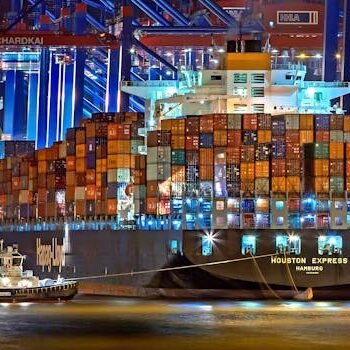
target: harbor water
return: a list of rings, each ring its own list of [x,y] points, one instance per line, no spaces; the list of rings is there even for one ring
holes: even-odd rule
[[[127,349],[189,349],[194,350],[221,349],[348,349],[350,338],[349,328],[350,318],[350,302],[324,302],[254,301],[182,301],[127,299],[79,296],[72,301],[64,303],[38,304],[0,304],[0,350],[38,350],[42,349],[59,350],[84,349],[88,350]]]

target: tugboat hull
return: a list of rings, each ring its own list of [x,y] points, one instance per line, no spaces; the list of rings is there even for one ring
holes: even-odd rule
[[[50,302],[65,301],[70,300],[77,294],[78,290],[78,282],[67,282],[62,284],[43,287],[27,288],[18,288],[4,289],[0,290],[0,302],[10,303],[25,302]]]

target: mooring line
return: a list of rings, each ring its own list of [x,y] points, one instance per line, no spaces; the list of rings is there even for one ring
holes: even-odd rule
[[[256,256],[251,256],[242,258],[226,260],[211,262],[192,265],[188,265],[172,267],[158,269],[146,270],[128,272],[111,274],[107,274],[91,276],[78,277],[74,278],[67,278],[64,280],[80,280],[95,279],[104,278],[117,277],[128,276],[139,275],[143,274],[160,272],[178,270],[194,268],[198,267],[211,266],[236,262],[242,261],[269,257],[279,255],[275,253],[271,254]]]

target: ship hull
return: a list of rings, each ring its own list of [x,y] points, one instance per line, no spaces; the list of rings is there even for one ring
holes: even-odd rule
[[[71,300],[77,294],[78,290],[78,282],[70,282],[61,284],[43,287],[27,288],[18,288],[0,289],[0,302],[8,303],[29,302],[51,302],[64,301]]]
[[[187,231],[145,231],[81,230],[79,231],[48,231],[2,232],[0,237],[8,245],[20,242],[21,248],[27,256],[25,266],[40,278],[56,278],[60,274],[66,278],[79,281],[79,292],[93,294],[132,297],[206,298],[249,299],[279,298],[290,299],[309,299],[307,291],[312,290],[314,299],[350,299],[350,266],[346,252],[350,251],[350,241],[346,241],[347,231],[340,231],[343,238],[343,254],[339,256],[319,256],[317,248],[317,237],[323,231],[305,230],[295,233],[301,235],[302,253],[297,256],[276,253],[274,239],[277,233],[275,230],[257,230],[258,243],[257,250],[253,256],[244,256],[241,251],[241,240],[243,235],[252,231],[238,230],[221,230],[215,236],[212,255],[203,257],[201,250],[201,242],[204,232],[199,230]],[[175,253],[169,249],[169,241],[176,241],[178,249]]]

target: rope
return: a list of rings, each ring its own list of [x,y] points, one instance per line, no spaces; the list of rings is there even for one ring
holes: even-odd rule
[[[285,263],[288,274],[289,279],[292,284],[293,287],[296,292],[300,292],[299,291],[296,285],[290,270],[289,265],[288,263]],[[286,260],[286,253],[284,250],[284,257]]]
[[[213,266],[222,264],[226,264],[240,261],[249,260],[253,259],[256,263],[255,259],[260,258],[264,258],[274,256],[278,254],[270,254],[253,257],[253,256],[242,258],[226,260],[211,262],[192,265],[187,265],[175,267],[171,267],[158,269],[146,270],[137,271],[111,274],[107,274],[91,276],[87,276],[74,278],[70,278],[64,279],[69,281],[72,280],[76,281],[81,280],[95,279],[104,278],[117,277],[128,276],[139,275],[143,274],[170,271],[188,269],[199,267],[209,266]]]
[[[270,287],[263,274],[257,262],[255,257],[252,254],[251,256],[254,262],[254,264],[257,270],[260,277],[265,285],[272,294],[276,299],[281,299],[281,297]],[[278,254],[274,254],[272,255],[276,255]]]

